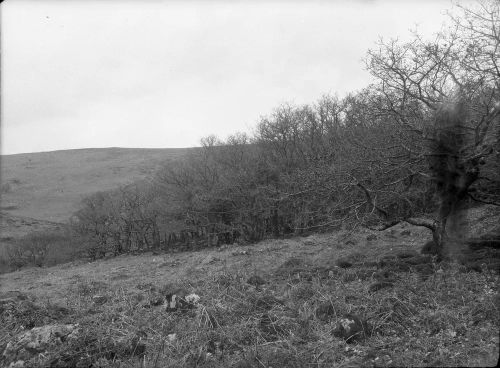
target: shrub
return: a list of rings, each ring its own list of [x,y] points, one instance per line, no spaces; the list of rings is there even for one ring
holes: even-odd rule
[[[49,266],[70,261],[80,256],[81,251],[85,244],[84,239],[72,232],[62,228],[43,230],[32,232],[18,239],[14,240],[12,244],[6,247],[8,262],[11,268],[18,269],[27,266],[38,266],[36,267]]]

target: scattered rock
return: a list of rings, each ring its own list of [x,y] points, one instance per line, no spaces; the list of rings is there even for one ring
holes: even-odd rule
[[[191,293],[184,298],[186,301],[187,302],[194,305],[198,304],[198,303],[201,298],[197,294],[193,293]]]
[[[168,295],[165,299],[163,306],[165,311],[170,312],[181,310],[186,311],[184,310],[194,309],[195,305],[192,304],[187,302],[182,298],[176,295],[177,294],[171,294],[173,295]]]
[[[369,235],[365,238],[369,241],[372,241],[377,240],[378,237],[376,236],[378,235],[372,234]]]
[[[57,325],[48,325],[32,328],[32,329],[21,333],[8,342],[2,355],[5,361],[7,366],[16,367],[22,367],[27,362],[33,365],[40,366],[44,366],[43,357],[46,352],[60,345],[64,342],[78,338],[80,331],[77,324]]]
[[[234,256],[241,255],[248,255],[250,254],[249,251],[245,250],[240,250],[232,252],[233,257]]]
[[[346,340],[348,343],[361,340],[368,336],[368,331],[369,331],[367,322],[363,320],[356,315],[352,314],[346,314],[340,319],[335,328],[332,332],[334,336]]]
[[[336,313],[334,308],[331,302],[321,302],[323,303],[319,304],[315,311],[315,317],[324,322],[328,322],[332,317],[336,315]]]
[[[94,295],[92,298],[93,303],[97,305],[101,305],[105,304],[108,300],[108,297],[105,295]]]
[[[179,310],[184,311],[195,309],[198,305],[200,298],[197,294],[193,293],[189,294],[183,289],[179,289],[170,293],[165,296],[163,304],[165,311],[171,312]]]

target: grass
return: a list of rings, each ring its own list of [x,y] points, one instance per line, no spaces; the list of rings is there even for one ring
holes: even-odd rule
[[[347,244],[343,233],[316,235],[313,244],[305,245],[301,239],[266,241],[251,247],[230,247],[222,251],[206,250],[198,252],[157,255],[124,256],[92,263],[61,265],[52,268],[24,270],[0,276],[0,292],[14,289],[29,293],[37,307],[36,312],[27,307],[23,314],[11,316],[0,332],[0,347],[30,319],[32,326],[45,324],[49,321],[80,324],[81,338],[75,343],[69,342],[48,353],[49,359],[102,367],[283,367],[436,366],[494,366],[498,358],[500,315],[498,309],[498,274],[488,270],[481,272],[469,271],[455,263],[432,264],[433,274],[422,272],[416,267],[391,269],[392,285],[370,292],[370,288],[384,270],[388,254],[406,254],[411,256],[426,234],[419,229],[412,229],[412,235],[401,238],[379,234],[377,241],[366,241],[366,233],[351,234],[355,244]],[[332,335],[335,326],[346,312],[357,315],[368,321],[369,335],[364,339],[350,344]],[[158,301],[177,288],[201,296],[198,308],[167,312]],[[202,261],[210,255],[217,260],[206,265]],[[105,303],[96,303],[96,296],[104,297]],[[252,282],[258,275],[265,283]],[[339,260],[351,262],[349,266]]]
[[[161,165],[169,161],[184,157],[190,149],[144,149],[104,148],[102,149],[83,149],[8,155],[1,155],[1,173],[2,198],[1,209],[15,218],[25,218],[31,221],[42,222],[48,221],[57,222],[66,221],[78,207],[81,200],[84,196],[95,192],[113,189],[120,185],[128,184],[152,174]],[[11,230],[3,223],[2,228],[4,233]]]

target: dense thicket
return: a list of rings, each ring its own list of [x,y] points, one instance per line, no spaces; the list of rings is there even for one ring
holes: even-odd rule
[[[488,1],[466,8],[456,8],[446,29],[429,42],[416,34],[411,42],[403,43],[396,41],[381,42],[366,55],[366,66],[375,78],[374,83],[361,91],[342,98],[326,95],[314,104],[300,106],[282,105],[260,121],[252,135],[237,134],[225,140],[209,137],[203,140],[202,147],[183,160],[166,167],[148,182],[94,195],[85,200],[82,208],[74,217],[74,227],[89,238],[96,250],[111,249],[115,252],[179,244],[213,245],[238,241],[254,242],[267,237],[315,231],[356,223],[372,227],[385,228],[401,221],[429,227],[440,250],[453,237],[451,225],[458,210],[470,200],[489,203],[500,203],[500,11],[498,1]]]

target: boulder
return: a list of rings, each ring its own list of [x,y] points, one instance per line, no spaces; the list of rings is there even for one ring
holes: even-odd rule
[[[65,342],[78,338],[80,331],[77,324],[56,324],[52,325],[47,325],[33,328],[30,330],[22,332],[8,342],[3,352],[2,357],[6,364],[5,365],[10,367],[21,366],[22,362],[30,362],[34,364],[43,366],[43,358],[44,354]]]

